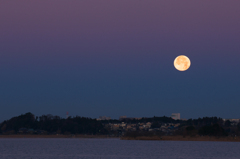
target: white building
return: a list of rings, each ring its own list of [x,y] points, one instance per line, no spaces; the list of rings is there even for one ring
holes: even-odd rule
[[[171,118],[175,119],[176,120],[180,120],[180,113],[172,113]]]

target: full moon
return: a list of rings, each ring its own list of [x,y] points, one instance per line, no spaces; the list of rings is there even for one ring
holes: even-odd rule
[[[174,65],[176,69],[180,71],[184,71],[188,70],[191,64],[190,60],[187,56],[183,55],[181,55],[177,57],[176,58],[174,61]]]

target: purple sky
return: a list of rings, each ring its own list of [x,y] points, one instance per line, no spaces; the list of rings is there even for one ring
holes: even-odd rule
[[[50,114],[64,116],[67,110],[70,115],[77,115],[95,118],[104,115],[114,118],[124,115],[135,117],[149,116],[168,116],[175,112],[180,112],[183,118],[196,118],[206,116],[216,116],[226,118],[240,118],[240,83],[239,64],[240,54],[240,0],[203,0],[199,1],[185,0],[123,0],[119,1],[107,0],[43,0],[39,1],[25,0],[0,1],[0,107],[2,111],[0,121],[22,113],[31,112],[37,115]],[[173,66],[173,61],[175,57],[182,54],[187,55],[193,63],[187,72],[178,72]]]

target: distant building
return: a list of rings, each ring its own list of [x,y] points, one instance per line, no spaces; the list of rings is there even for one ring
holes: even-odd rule
[[[180,113],[172,113],[171,118],[176,120],[180,120]]]
[[[119,118],[120,122],[121,121],[125,119],[128,120],[135,120],[133,119],[137,120],[141,120],[142,118],[133,117],[121,116]]]
[[[189,120],[187,119],[181,119],[179,120],[185,121]]]
[[[100,116],[97,120],[111,120],[111,117],[104,116]]]
[[[119,119],[120,121],[127,118],[127,116],[120,116]]]
[[[118,124],[113,124],[112,126],[112,130],[118,130],[120,125]]]
[[[240,119],[223,119],[224,122],[228,120],[231,122],[234,122],[239,123],[240,121]]]

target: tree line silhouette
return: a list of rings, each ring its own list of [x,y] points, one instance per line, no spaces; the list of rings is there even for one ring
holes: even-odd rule
[[[169,117],[165,116],[161,117],[143,118],[138,120],[133,118],[129,118],[121,120],[101,120],[99,121],[95,119],[77,116],[73,117],[63,118],[49,114],[48,115],[36,116],[29,112],[28,113],[20,115],[4,121],[0,125],[0,134],[8,135],[9,134],[63,134],[67,135],[72,134],[102,135],[108,135],[113,134],[117,135],[122,134],[133,136],[140,135],[146,136],[156,134],[163,135],[165,134],[157,129],[163,125],[167,125],[179,123],[180,125],[173,131],[172,135],[188,135],[192,136],[197,135],[219,136],[236,135],[240,135],[240,124],[233,123],[228,120],[224,122],[223,119],[215,117],[207,117],[195,119],[190,119],[185,121],[181,120],[175,120]],[[151,129],[156,130],[153,132],[149,132],[142,130],[137,129],[135,132],[130,132],[126,131],[123,133],[124,129],[116,130],[112,130],[106,125],[111,124],[118,124],[123,122],[129,124],[136,124],[137,128],[139,123],[144,123],[151,122]],[[120,133],[117,131],[121,131]]]
[[[44,115],[35,117],[31,112],[15,117],[11,118],[10,120],[6,120],[0,124],[0,128],[1,133],[6,134],[26,133],[30,131],[31,133],[49,134],[95,134],[105,134],[106,132],[102,124],[95,119],[88,118],[76,116],[77,117],[69,117],[66,119],[62,118],[58,116],[48,115]],[[31,132],[31,130],[35,131]]]

